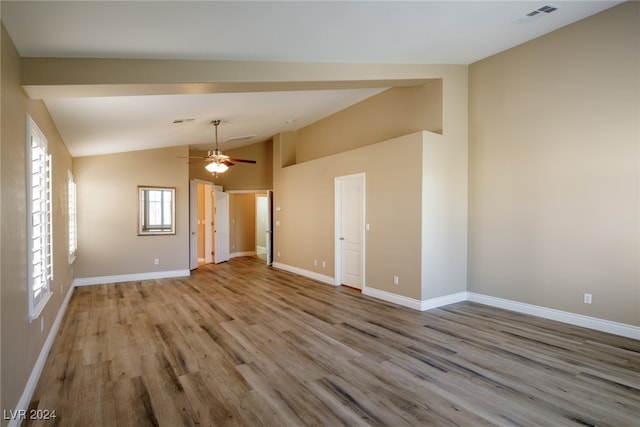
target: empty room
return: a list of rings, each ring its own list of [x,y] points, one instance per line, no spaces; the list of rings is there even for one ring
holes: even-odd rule
[[[0,403],[2,426],[296,426],[300,425],[425,426],[638,426],[640,422],[640,3],[635,1],[1,1],[0,167]]]

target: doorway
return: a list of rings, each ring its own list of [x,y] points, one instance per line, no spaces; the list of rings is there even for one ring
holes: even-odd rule
[[[256,256],[265,261],[268,265],[272,265],[273,260],[272,253],[273,244],[272,217],[272,190],[267,190],[266,194],[256,194],[255,204],[256,208],[256,225],[255,230],[256,238]]]
[[[192,271],[202,264],[223,262],[229,260],[229,210],[228,193],[224,193],[221,187],[206,181],[190,180],[190,256],[189,267]]]
[[[367,176],[363,173],[335,178],[335,263],[336,267],[335,278],[335,286],[344,285],[363,290],[365,280],[365,180]]]

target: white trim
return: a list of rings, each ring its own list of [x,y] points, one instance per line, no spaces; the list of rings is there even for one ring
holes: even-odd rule
[[[303,276],[326,284],[335,286],[334,277],[329,276],[318,273],[312,271],[306,270],[300,268],[277,262],[273,262],[272,266],[279,269],[283,270]]]
[[[240,257],[245,256],[255,256],[257,252],[253,251],[245,251],[243,252],[238,252],[230,253],[230,258]]]
[[[400,295],[366,286],[362,291],[362,294],[409,308],[416,310],[421,310],[422,302],[419,300]]]
[[[228,193],[233,194],[249,194],[253,193],[260,194],[265,194],[269,191],[273,191],[271,190],[227,190]]]
[[[30,375],[14,412],[17,414],[19,410],[27,410],[30,402],[47,360],[48,356],[65,314],[68,305],[74,291],[74,286],[70,286],[66,295],[59,309],[57,314]],[[8,427],[18,427],[22,421],[18,416],[9,420]]]
[[[106,276],[102,276],[82,278],[76,278],[73,282],[73,286],[82,286],[104,284],[125,282],[169,278],[190,276],[190,270],[185,270],[162,271],[154,272],[140,273]]]
[[[466,300],[474,302],[543,318],[609,333],[635,339],[640,339],[640,327],[577,314],[544,307],[519,302],[475,293],[471,292],[467,292],[468,296]]]
[[[421,303],[420,310],[424,311],[464,301],[468,300],[468,292],[464,291],[465,292],[461,292],[433,298],[426,300],[422,300]]]
[[[635,339],[640,339],[640,327],[549,308],[514,301],[470,292],[461,292],[425,300],[419,300],[369,287],[365,287],[362,292],[363,294],[389,302],[413,309],[423,311],[432,309],[463,301],[469,301],[521,313],[595,330]]]

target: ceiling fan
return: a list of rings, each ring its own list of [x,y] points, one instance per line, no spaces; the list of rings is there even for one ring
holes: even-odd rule
[[[222,120],[214,120],[211,122],[215,127],[215,150],[209,151],[207,157],[194,157],[190,156],[189,159],[197,159],[195,160],[191,160],[189,163],[204,161],[208,163],[205,167],[205,169],[213,174],[221,173],[225,172],[228,168],[236,163],[245,163],[256,164],[255,160],[232,158],[222,153],[222,152],[218,147],[218,127]]]

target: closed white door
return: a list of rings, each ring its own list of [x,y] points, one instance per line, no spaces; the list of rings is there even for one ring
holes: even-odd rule
[[[273,263],[273,193],[270,189],[267,193],[267,210],[266,208],[267,216],[266,244],[267,258],[267,265],[271,266]]]
[[[362,289],[364,281],[364,240],[365,174],[359,174],[336,178],[336,204],[337,258],[337,275],[341,284],[356,288]]]
[[[228,261],[230,257],[229,250],[229,194],[219,190],[216,187],[215,196],[215,220],[214,224],[215,228],[215,239],[214,262],[217,263]]]
[[[197,245],[198,241],[197,230],[198,186],[197,181],[190,181],[189,206],[189,216],[190,214],[189,227],[190,238],[189,245],[190,249],[189,265],[190,270],[196,269],[198,265],[198,252]]]
[[[213,215],[215,194],[213,191],[213,185],[205,184],[204,187],[205,188],[204,193],[205,194],[204,201],[205,212],[204,221],[204,225],[205,263],[209,263],[213,262],[213,251],[214,253],[213,245],[214,235],[213,231],[214,221]]]

